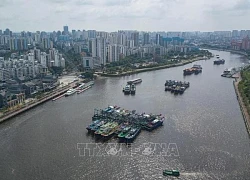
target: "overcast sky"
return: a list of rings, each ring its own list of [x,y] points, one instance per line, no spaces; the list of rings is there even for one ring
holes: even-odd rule
[[[23,30],[28,31],[37,31],[35,30],[45,31],[62,30],[64,25],[69,25],[69,30],[76,29],[84,30],[93,29],[110,32],[123,29],[128,30],[155,31],[208,31],[221,30],[244,29],[250,29],[250,0],[0,0],[0,29],[10,28],[14,32]]]

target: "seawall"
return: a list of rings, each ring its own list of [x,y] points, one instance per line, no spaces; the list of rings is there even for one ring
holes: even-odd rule
[[[26,104],[25,107],[23,107],[15,111],[9,112],[8,112],[1,117],[0,119],[0,123],[1,123],[22,113],[39,105],[60,95],[66,92],[70,87],[70,85],[68,85],[61,88],[62,89],[57,89],[56,92],[52,92],[52,93],[43,97],[35,102],[29,103],[31,104]]]

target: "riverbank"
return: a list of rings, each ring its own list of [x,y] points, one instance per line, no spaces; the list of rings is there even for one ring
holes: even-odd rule
[[[53,98],[63,94],[64,93],[70,88],[75,86],[75,83],[72,83],[65,86],[61,87],[60,87],[50,92],[39,99],[36,100],[23,105],[19,108],[11,111],[9,111],[3,114],[2,115],[0,118],[0,123],[1,123],[7,120],[16,116],[17,115],[22,113],[39,105],[49,100],[53,99]]]
[[[243,98],[239,90],[239,86],[238,86],[240,81],[242,80],[241,77],[240,73],[237,74],[239,74],[237,79],[236,77],[233,83],[237,98],[238,101],[240,106],[241,111],[243,116],[244,122],[246,126],[246,128],[250,136],[250,116],[248,112],[247,108],[243,100]]]
[[[243,55],[247,57],[248,56],[246,52],[235,50],[227,49],[213,48],[209,47],[209,48],[204,47],[206,48],[202,48],[204,49],[208,49],[222,51],[231,52],[231,53]]]
[[[180,63],[174,64],[170,64],[161,66],[146,68],[141,69],[137,69],[133,71],[129,71],[118,74],[114,74],[102,73],[98,73],[99,75],[107,77],[117,77],[129,75],[133,74],[137,74],[138,73],[150,71],[164,69],[174,67],[181,66],[197,61],[201,60],[205,60],[203,58],[199,57],[200,58],[196,58],[191,60],[187,60]]]

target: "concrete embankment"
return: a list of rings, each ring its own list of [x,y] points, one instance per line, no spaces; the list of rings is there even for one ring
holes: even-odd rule
[[[66,92],[72,85],[69,85],[65,86],[61,88],[55,90],[46,95],[40,99],[34,102],[32,102],[17,110],[10,112],[8,112],[4,114],[3,115],[0,119],[0,123],[9,119],[19,114],[24,112],[41,104],[45,102]]]
[[[250,135],[250,117],[246,107],[243,101],[243,99],[239,91],[238,86],[238,85],[241,80],[240,76],[239,74],[239,78],[235,78],[235,80],[233,82],[234,88],[236,93],[237,99],[239,103],[240,108],[242,113],[245,125],[249,135]]]
[[[132,74],[136,74],[138,73],[150,71],[163,69],[168,68],[174,67],[181,66],[197,61],[201,60],[203,59],[197,58],[195,59],[186,61],[181,63],[166,65],[154,67],[139,69],[133,70],[135,71],[130,71],[118,74],[111,74],[103,73],[99,73],[99,75],[107,77],[116,77],[128,75]]]

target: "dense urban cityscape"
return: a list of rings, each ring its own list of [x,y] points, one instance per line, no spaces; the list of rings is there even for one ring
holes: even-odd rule
[[[143,32],[124,30],[120,30],[117,32],[105,32],[93,30],[73,30],[70,32],[68,26],[64,26],[62,31],[44,32],[45,31],[29,32],[12,32],[8,27],[5,31],[0,30],[0,59],[1,67],[0,71],[1,91],[1,98],[0,107],[2,108],[22,103],[27,97],[33,97],[38,93],[53,89],[59,85],[58,79],[58,75],[66,74],[72,72],[90,72],[100,71],[112,74],[120,73],[140,68],[157,66],[167,64],[170,62],[175,63],[182,59],[191,59],[199,55],[191,53],[199,51],[199,47],[215,48],[220,49],[228,49],[240,51],[247,53],[250,49],[250,30],[217,31],[211,32]],[[201,57],[207,54],[200,54]]]
[[[188,122],[183,121],[184,127],[192,129],[189,124],[192,116],[198,112],[204,113],[195,119],[205,116],[212,116],[205,118],[206,122],[216,120],[217,116],[210,115],[209,102],[219,109],[223,107],[223,111],[214,111],[218,114],[228,111],[234,111],[234,107],[227,109],[220,104],[231,98],[226,88],[233,87],[230,83],[221,82],[217,77],[221,70],[216,68],[225,63],[233,67],[223,71],[222,77],[228,77],[236,79],[233,83],[243,117],[242,122],[249,132],[248,120],[250,93],[249,76],[250,38],[250,30],[240,30],[205,32],[147,32],[132,30],[119,30],[115,32],[106,32],[94,30],[70,30],[68,26],[63,26],[62,31],[46,32],[42,31],[30,32],[13,32],[9,29],[0,30],[0,122],[5,121],[33,108],[49,100],[67,105],[73,100],[78,104],[67,108],[64,115],[74,119],[75,114],[69,113],[76,111],[80,113],[76,107],[83,107],[82,111],[90,104],[93,109],[92,101],[98,106],[106,104],[107,99],[122,99],[127,97],[119,97],[121,83],[128,82],[123,91],[125,96],[129,94],[142,100],[133,99],[124,101],[127,107],[139,108],[142,112],[140,101],[144,101],[146,105],[152,103],[155,108],[143,106],[148,111],[153,109],[157,112],[164,111],[166,104],[160,101],[163,97],[154,84],[157,81],[167,78],[165,85],[165,92],[170,91],[174,98],[166,100],[167,106],[176,103],[183,109],[174,108],[174,110],[168,109],[166,121],[180,121],[175,115],[187,116],[181,113],[189,113]],[[94,138],[100,137],[106,140],[114,136],[120,140],[125,138],[127,143],[133,141],[142,129],[150,131],[163,125],[165,118],[162,114],[158,115],[149,114],[149,115],[135,113],[136,109],[132,111],[122,109],[115,105],[103,110],[94,109],[93,122],[87,126],[88,133],[94,133]],[[226,161],[231,161],[229,156],[222,153],[221,157],[226,156],[222,163],[210,160],[210,155],[201,163],[196,159],[196,163],[206,169],[209,162],[209,169],[217,169],[230,169],[234,162],[227,163]],[[85,104],[79,100],[67,99],[69,103],[59,102],[60,98],[82,93],[92,87],[97,81],[96,89],[85,97]],[[127,82],[127,77],[136,77],[139,72],[153,71],[150,75],[142,73],[143,82],[146,86],[145,91],[136,85],[142,82],[141,77]],[[126,128],[119,130],[124,124],[130,129],[127,123],[131,123],[137,132],[128,140],[129,131],[125,132]],[[110,124],[111,133],[107,135],[100,134],[104,125],[100,126],[101,121]],[[187,174],[182,173],[183,177],[206,178],[210,175],[203,173]],[[180,176],[179,170],[173,170],[163,170],[163,176]],[[60,114],[55,109],[50,111],[44,118],[49,120],[53,115],[56,120]],[[158,77],[155,81],[154,70],[171,68],[166,75],[164,71],[159,71]],[[201,108],[204,104],[203,98],[196,99],[201,93],[206,94],[207,108]],[[155,96],[153,101],[147,102],[148,91]],[[154,119],[141,122],[141,116]],[[183,81],[169,80],[174,77],[180,77]],[[220,98],[212,97],[211,94],[220,93]],[[198,135],[193,132],[196,138],[204,132],[200,129]],[[223,101],[219,100],[225,92],[226,97]],[[209,63],[210,59],[214,60],[212,69]],[[197,62],[191,69],[189,63]],[[183,94],[186,89],[185,95],[178,98],[177,94]],[[189,97],[188,103],[181,97]],[[56,104],[52,104],[49,109],[56,108]],[[171,131],[171,126],[165,124],[166,128],[170,128],[167,132]],[[189,106],[193,109],[192,113],[187,110]],[[77,145],[80,156],[82,149]],[[218,58],[219,56],[226,57],[226,60]],[[205,66],[207,70],[200,75]],[[109,82],[108,86],[99,84]],[[199,102],[198,104],[190,106],[193,102]],[[174,168],[176,163],[169,162]],[[70,79],[67,81],[62,81],[65,77]],[[178,168],[186,172],[179,164]],[[223,124],[217,131],[222,131]],[[187,75],[196,74],[193,78]],[[154,126],[152,122],[160,123]],[[202,152],[199,158],[204,158]],[[146,163],[140,163],[141,168]],[[231,129],[231,124],[226,126]],[[158,96],[159,101],[154,100]],[[211,131],[205,127],[205,131]],[[165,140],[159,136],[162,142]],[[137,88],[141,91],[136,93]],[[86,116],[90,117],[89,111]],[[208,86],[215,83],[213,87]],[[179,70],[185,66],[184,70]],[[183,71],[183,75],[178,74]],[[145,135],[150,139],[150,135]],[[106,177],[110,176],[104,173]]]

